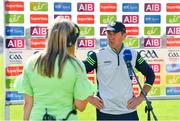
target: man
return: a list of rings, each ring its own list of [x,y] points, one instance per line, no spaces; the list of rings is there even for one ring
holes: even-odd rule
[[[126,36],[126,30],[125,25],[120,22],[116,21],[108,24],[106,30],[108,42],[108,47],[101,49],[97,52],[90,51],[86,60],[83,61],[86,67],[86,71],[89,72],[95,69],[96,71],[98,86],[98,96],[90,96],[88,99],[90,103],[94,105],[97,109],[97,120],[139,120],[137,113],[136,108],[139,104],[141,104],[144,99],[142,94],[136,97],[133,95],[132,82],[129,76],[127,67],[125,62],[123,58],[123,53],[125,49],[131,50],[132,56],[132,60],[131,62],[132,66],[142,73],[146,78],[143,88],[146,94],[148,93],[150,89],[153,84],[155,77],[154,73],[152,69],[141,56],[138,52],[131,48],[127,47],[123,44],[123,40],[125,40]]]

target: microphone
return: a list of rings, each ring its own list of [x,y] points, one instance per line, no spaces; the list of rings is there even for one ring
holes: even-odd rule
[[[132,54],[130,50],[129,49],[125,49],[123,53],[123,57],[125,62],[128,69],[129,76],[132,81],[133,76],[132,67],[131,61],[132,59]]]

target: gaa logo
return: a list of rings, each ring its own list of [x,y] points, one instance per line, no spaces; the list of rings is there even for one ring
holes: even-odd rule
[[[144,58],[158,58],[158,57],[157,53],[153,50],[143,50],[139,51],[140,55]]]

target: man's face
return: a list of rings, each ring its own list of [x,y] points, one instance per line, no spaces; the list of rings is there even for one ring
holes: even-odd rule
[[[107,31],[106,35],[107,35],[108,42],[110,47],[115,48],[113,47],[121,46],[122,42],[126,37],[126,36],[125,32],[124,35],[122,32],[114,33],[116,32]]]

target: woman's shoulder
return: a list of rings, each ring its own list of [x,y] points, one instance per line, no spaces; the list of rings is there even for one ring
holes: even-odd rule
[[[74,61],[76,64],[81,66],[82,68],[84,66],[83,62],[81,62],[83,61],[77,58],[74,58],[75,61]]]
[[[33,66],[36,62],[38,58],[41,54],[43,52],[40,52],[36,53],[28,58],[26,62],[25,67],[28,68],[33,67]]]

